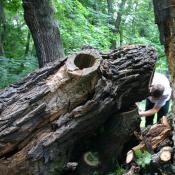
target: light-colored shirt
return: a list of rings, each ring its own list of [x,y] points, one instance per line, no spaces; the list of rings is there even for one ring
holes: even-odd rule
[[[152,83],[150,84],[154,85],[156,84],[160,84],[164,87],[164,91],[163,94],[159,99],[155,99],[151,96],[148,97],[148,98],[151,102],[155,104],[154,106],[156,107],[160,107],[159,108],[165,105],[165,104],[169,99],[170,101],[172,90],[170,86],[170,83],[168,79],[165,75],[158,73],[155,72]]]

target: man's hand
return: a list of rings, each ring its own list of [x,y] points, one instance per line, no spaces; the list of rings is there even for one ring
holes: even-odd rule
[[[148,117],[153,115],[159,111],[161,109],[157,107],[153,107],[152,109],[145,111],[141,111],[139,112],[139,116],[144,117]]]

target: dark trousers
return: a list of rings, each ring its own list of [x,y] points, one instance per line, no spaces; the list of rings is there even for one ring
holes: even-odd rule
[[[167,115],[169,108],[169,99],[165,104],[165,105],[161,107],[157,114],[157,121],[159,121],[162,117]],[[152,125],[153,123],[154,115],[146,117],[146,121],[145,126]],[[146,105],[145,110],[148,110],[153,108],[154,107],[154,103],[153,103],[148,99],[146,99]]]

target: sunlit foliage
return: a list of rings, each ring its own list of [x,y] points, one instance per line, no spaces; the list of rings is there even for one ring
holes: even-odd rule
[[[159,41],[159,33],[154,21],[154,15],[152,1],[150,0],[127,0],[123,8],[119,9],[120,6],[121,1],[113,0],[113,20],[108,12],[107,0],[56,0],[52,0],[53,8],[55,12],[55,17],[59,25],[66,55],[78,50],[80,50],[83,45],[90,45],[102,51],[108,51],[111,47],[111,41],[115,39],[117,47],[128,44],[144,44],[151,45],[156,48],[160,56],[157,64],[159,71],[165,72],[167,70],[167,66],[164,51]],[[0,88],[7,86],[7,85],[20,79],[28,73],[37,68],[37,59],[35,55],[35,49],[31,36],[29,42],[29,49],[26,55],[27,38],[29,30],[24,21],[23,15],[22,0],[8,0],[3,2],[6,23],[5,21],[4,48],[4,55],[0,56],[0,68],[1,72],[0,83]],[[115,31],[115,22],[119,10],[121,11],[120,33]],[[113,23],[108,22],[112,20]]]

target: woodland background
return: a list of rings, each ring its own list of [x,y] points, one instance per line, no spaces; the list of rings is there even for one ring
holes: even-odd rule
[[[159,59],[157,63],[157,70],[164,73],[167,73],[167,65],[164,50],[159,41],[159,32],[154,20],[154,14],[152,0],[125,0],[121,1],[115,0],[69,0],[52,0],[50,2],[55,13],[54,18],[58,23],[65,55],[70,54],[81,49],[83,45],[90,45],[102,51],[108,51],[109,49],[118,47],[122,45],[133,44],[137,43],[142,44],[151,45],[157,49],[159,55]],[[38,68],[38,65],[34,43],[30,32],[24,20],[24,12],[21,0],[0,0],[0,70],[1,74],[0,79],[0,88],[3,88],[20,79],[30,72]]]

